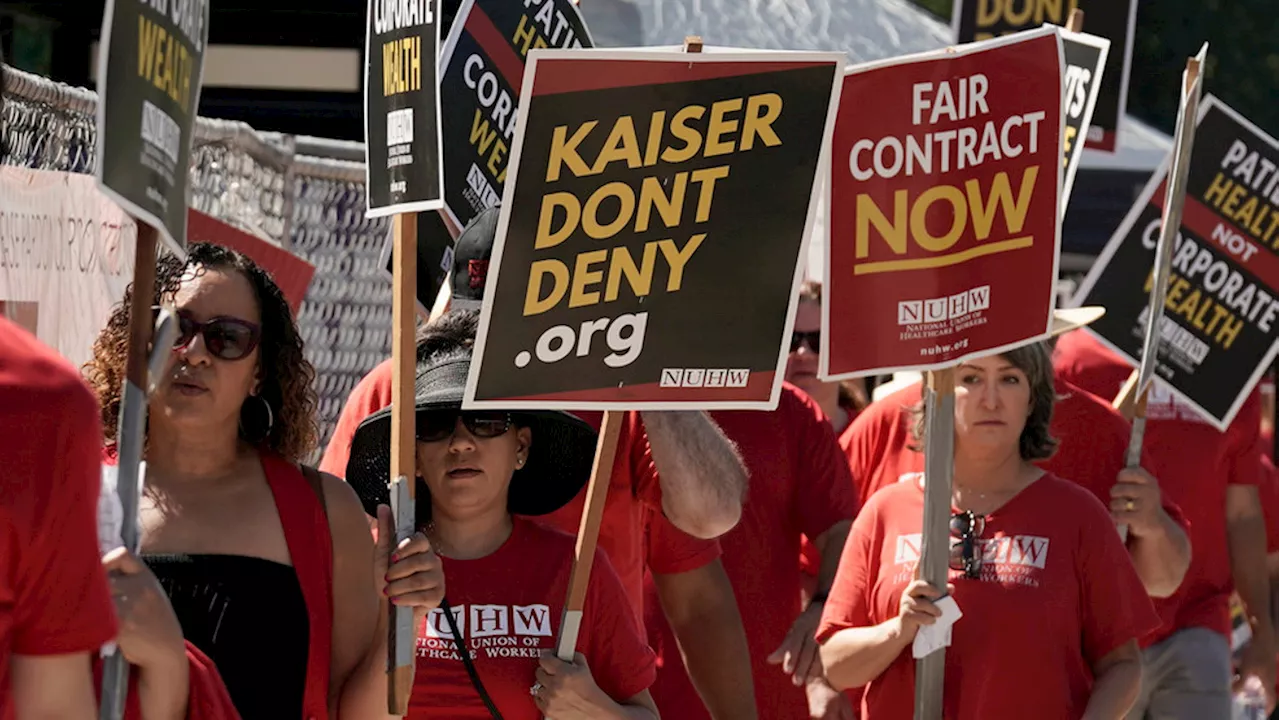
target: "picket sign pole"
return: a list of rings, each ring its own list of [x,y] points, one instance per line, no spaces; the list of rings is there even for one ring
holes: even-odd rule
[[[1068,31],[1078,33],[1083,32],[1084,15],[1084,11],[1078,8],[1074,8],[1069,15],[1065,27]]]
[[[1131,411],[1131,435],[1126,454],[1126,467],[1131,468],[1140,467],[1145,428],[1148,391],[1157,365],[1161,326],[1164,313],[1175,236],[1180,227],[1186,192],[1186,186],[1202,87],[1200,72],[1207,53],[1207,42],[1196,56],[1188,59],[1184,73],[1172,160],[1165,186],[1161,227],[1154,260],[1142,356],[1139,368],[1132,373],[1112,405]],[[1123,540],[1128,540],[1128,526],[1122,523],[1117,527]]]
[[[138,220],[134,259],[134,277],[131,294],[129,336],[126,365],[126,376],[122,387],[121,406],[117,430],[117,489],[123,512],[121,533],[124,547],[136,555],[139,548],[138,506],[139,502],[139,465],[142,459],[148,402],[149,377],[149,346],[152,336],[152,300],[155,284],[157,229]],[[103,720],[120,720],[123,716],[128,687],[129,666],[118,646],[114,646],[104,660],[99,716]]]
[[[606,498],[611,479],[623,417],[621,411],[605,411],[603,418],[575,547],[575,552],[557,646],[556,655],[565,662],[572,662],[574,658]]]
[[[935,587],[945,590],[949,577],[950,525],[954,455],[954,367],[927,372],[924,390],[926,421],[925,474],[920,577]],[[945,661],[946,648],[941,648],[916,662],[914,720],[942,720]]]
[[[417,213],[397,213],[393,218],[393,281],[392,356],[393,360],[390,473],[389,484],[392,511],[394,518],[396,544],[411,536],[416,531],[415,502],[415,363],[417,240]],[[406,716],[414,677],[416,635],[412,608],[392,605],[389,612],[388,635],[388,713],[399,716]]]

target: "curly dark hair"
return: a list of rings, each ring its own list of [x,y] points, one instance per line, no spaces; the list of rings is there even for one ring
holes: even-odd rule
[[[157,261],[153,306],[172,299],[189,269],[214,269],[235,271],[245,277],[252,287],[261,314],[261,339],[259,345],[260,397],[269,404],[274,421],[267,433],[261,421],[253,422],[248,417],[260,414],[260,409],[246,405],[247,410],[242,412],[241,435],[249,443],[271,451],[291,461],[300,461],[312,451],[318,441],[319,433],[315,418],[318,399],[313,388],[314,368],[304,356],[302,339],[286,299],[270,275],[245,254],[206,242],[189,245],[186,261],[166,252]],[[95,340],[92,359],[82,367],[84,377],[97,393],[101,404],[103,430],[107,443],[115,443],[121,403],[121,387],[125,376],[133,285],[129,284],[119,305],[114,307],[106,325]],[[246,433],[245,426],[256,427],[260,432]]]
[[[1001,353],[1001,357],[1025,374],[1028,380],[1032,409],[1019,438],[1019,454],[1023,460],[1031,462],[1051,458],[1056,451],[1060,441],[1051,435],[1050,428],[1054,405],[1059,398],[1056,392],[1053,369],[1050,352],[1046,343],[1039,341]],[[913,443],[911,448],[921,452],[925,443],[926,427],[926,414],[922,400],[910,409]]]

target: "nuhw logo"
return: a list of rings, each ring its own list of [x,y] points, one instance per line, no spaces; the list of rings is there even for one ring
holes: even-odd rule
[[[974,312],[990,309],[990,285],[984,285],[951,295],[927,299],[900,301],[898,305],[898,325],[912,325],[942,322],[959,318]]]
[[[746,388],[750,373],[750,369],[700,368],[665,368],[661,370],[660,387],[734,388]]]
[[[470,605],[450,606],[454,619],[463,638],[480,638],[500,636],[529,636],[548,637],[552,636],[550,608],[544,604],[505,606],[501,605],[474,604]],[[430,612],[426,620],[425,635],[430,638],[453,638],[452,633],[442,607]]]
[[[1029,535],[1012,535],[978,540],[978,546],[982,553],[984,565],[1001,566],[1014,566],[1044,569],[1049,549],[1049,538]],[[895,544],[895,564],[919,563],[923,537],[918,533],[898,535]]]

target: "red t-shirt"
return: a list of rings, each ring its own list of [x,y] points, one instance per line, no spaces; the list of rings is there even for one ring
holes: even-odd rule
[[[575,544],[575,539],[517,516],[510,537],[497,551],[483,558],[468,560],[442,559],[448,598],[459,630],[471,650],[473,666],[490,697],[505,720],[542,720],[528,689],[534,684],[540,651],[554,650],[560,630]],[[584,655],[596,684],[615,701],[624,701],[650,687],[655,677],[654,657],[628,604],[618,577],[601,551],[596,553],[576,649]],[[456,652],[455,640],[441,608],[430,613],[419,632],[417,665],[408,718],[412,720],[435,718],[488,720],[490,716]]]
[[[1110,492],[1120,471],[1124,468],[1130,435],[1130,423],[1108,403],[1059,378],[1054,385],[1060,399],[1056,402],[1050,425],[1050,435],[1060,441],[1054,456],[1035,463],[1046,471],[1085,487],[1107,506],[1110,502]],[[910,449],[910,408],[921,400],[921,385],[917,382],[871,404],[839,439],[859,491],[864,498],[883,488],[904,479],[913,479],[924,471],[924,454]],[[1161,499],[1165,511],[1186,530],[1186,520],[1180,508],[1166,493]],[[1145,453],[1143,467],[1153,467]]]
[[[362,421],[370,415],[392,404],[392,384],[394,369],[392,360],[388,359],[376,366],[359,381],[348,397],[320,462],[319,469],[340,478],[345,478],[346,470],[350,455],[352,441],[356,430]]]
[[[1268,555],[1280,551],[1280,532],[1277,527],[1280,510],[1280,479],[1277,472],[1277,467],[1270,457],[1264,454],[1261,460],[1263,476],[1263,480],[1259,487],[1259,498],[1266,526],[1267,548]]]
[[[1225,507],[1228,484],[1260,485],[1261,477],[1259,454],[1260,397],[1256,391],[1246,401],[1226,433],[1221,433],[1157,380],[1148,393],[1144,442],[1151,459],[1148,469],[1160,480],[1162,491],[1183,510],[1189,522],[1188,534],[1192,549],[1191,564],[1179,590],[1170,598],[1155,600],[1164,624],[1158,632],[1144,641],[1148,644],[1157,642],[1179,630],[1194,627],[1210,628],[1229,638],[1230,627],[1228,600],[1233,588],[1227,540]],[[1054,353],[1055,373],[1100,397],[1115,397],[1133,368],[1082,329],[1061,336]]]
[[[1086,707],[1093,680],[1092,663],[1157,626],[1158,620],[1105,508],[1084,489],[1047,473],[986,518],[982,539],[984,563],[981,580],[965,579],[962,572],[951,571],[954,595],[963,615],[954,626],[945,664],[944,715],[951,720],[1034,717],[1040,720],[1079,718]],[[923,499],[921,482],[896,483],[875,494],[859,514],[842,555],[840,567],[817,634],[821,643],[845,628],[873,626],[897,616],[901,593],[913,578],[919,557]],[[864,720],[911,718],[913,704],[915,664],[908,646],[881,675],[866,686],[861,713]]]
[[[842,520],[854,518],[858,501],[831,427],[817,404],[789,383],[784,385],[777,411],[724,411],[712,413],[713,418],[739,447],[751,479],[740,523],[720,538],[726,572],[732,584],[745,625],[759,716],[771,720],[807,720],[809,716],[804,689],[795,687],[778,665],[768,665],[766,658],[778,647],[800,612],[799,542],[802,535],[814,539]],[[652,692],[665,720],[701,719],[709,717],[687,675],[670,629],[651,594],[645,610],[651,645],[659,650],[661,667]]]
[[[101,480],[102,419],[96,398],[69,363],[15,324],[0,316],[0,456],[0,720],[14,718],[10,697],[10,659],[12,655],[41,656],[95,651],[116,634],[116,618],[98,546],[97,511]]]
[[[624,416],[600,527],[599,544],[617,571],[628,599],[638,619],[644,617],[645,531],[647,512],[662,516],[662,494],[648,439],[638,412],[627,412]],[[572,535],[578,532],[586,499],[586,486],[571,502],[551,514],[534,518],[538,522]],[[581,411],[572,413],[599,431],[603,420],[602,412]],[[670,523],[663,517],[661,522]]]
[[[645,508],[655,509],[661,517],[661,490],[644,427],[638,413],[628,412],[624,416],[598,541],[619,575],[637,618],[643,618]],[[344,478],[354,431],[368,415],[390,405],[393,367],[389,359],[377,366],[357,384],[348,398],[322,460],[319,469]],[[532,518],[536,521],[570,534],[577,535],[586,496],[586,486],[569,504],[552,514]],[[599,432],[603,418],[603,412],[583,412],[574,413]],[[672,527],[663,537],[679,543],[696,543],[694,539]],[[701,546],[713,558],[718,555],[718,545],[711,541],[711,551],[704,542]],[[658,522],[670,525],[664,516]]]

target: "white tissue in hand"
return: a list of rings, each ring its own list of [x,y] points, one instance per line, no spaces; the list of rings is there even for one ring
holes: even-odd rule
[[[951,642],[951,631],[953,624],[963,616],[953,596],[948,595],[935,603],[942,614],[933,625],[923,626],[918,630],[912,645],[913,658],[920,659],[940,649],[950,646]]]

